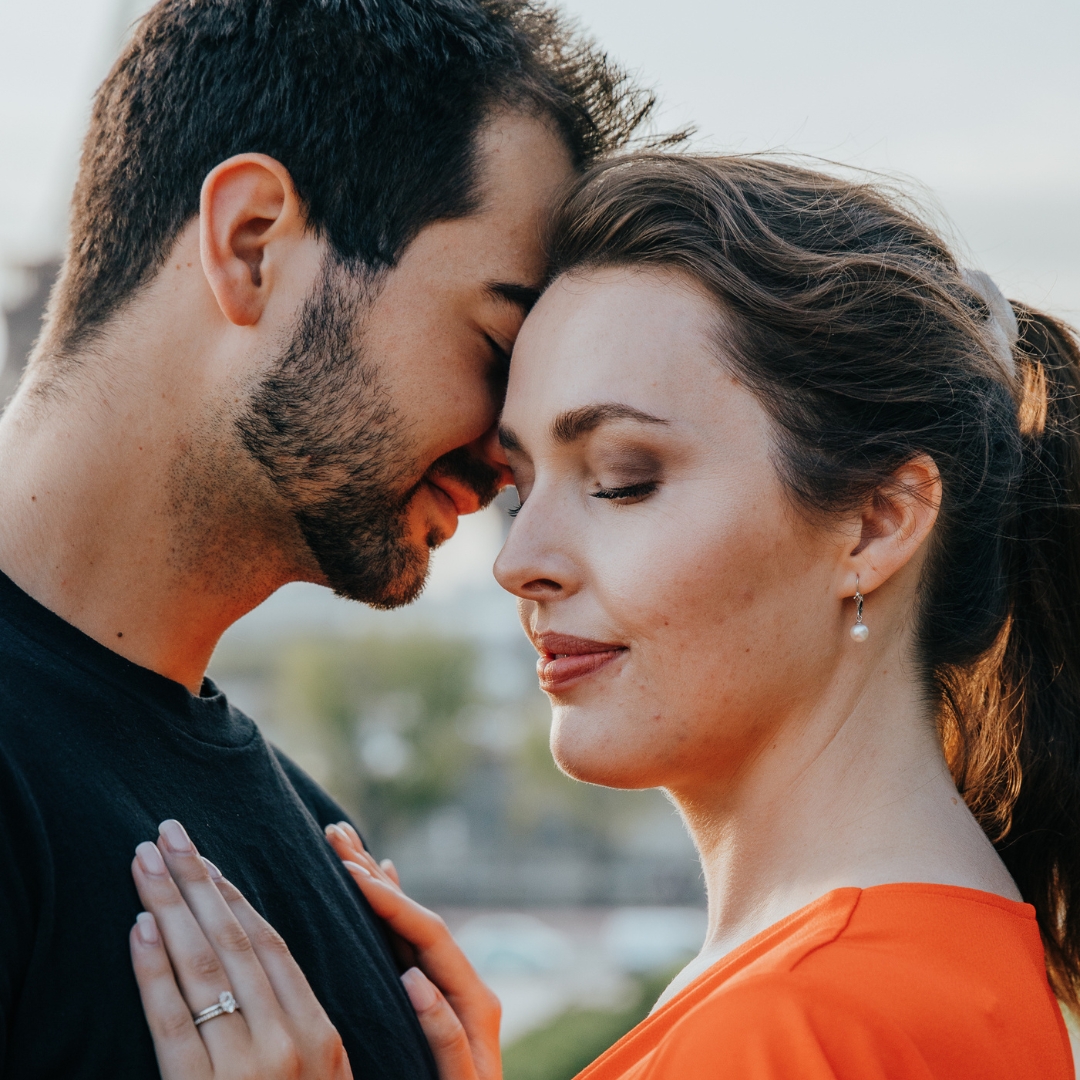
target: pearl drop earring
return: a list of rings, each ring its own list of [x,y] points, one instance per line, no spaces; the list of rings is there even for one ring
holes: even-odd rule
[[[859,579],[857,575],[856,592],[854,596],[857,605],[856,612],[856,620],[854,625],[850,629],[850,634],[853,640],[857,642],[865,642],[869,636],[869,628],[863,622],[863,613],[864,597],[859,588]]]

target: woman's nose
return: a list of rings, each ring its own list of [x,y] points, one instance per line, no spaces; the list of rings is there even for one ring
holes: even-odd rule
[[[559,527],[550,514],[546,514],[535,490],[514,522],[494,566],[494,577],[504,589],[520,598],[534,601],[553,600],[572,595],[581,586],[580,574],[571,553],[566,546],[569,530]]]

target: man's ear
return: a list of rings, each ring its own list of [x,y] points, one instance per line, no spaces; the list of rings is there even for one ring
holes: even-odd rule
[[[288,172],[277,160],[262,154],[248,153],[228,158],[213,169],[203,181],[200,205],[200,248],[203,270],[223,314],[233,325],[254,325],[261,316],[274,282],[275,267],[267,252],[274,243],[302,237],[307,223]]]
[[[845,558],[844,575],[841,591],[847,596],[853,595],[857,586],[866,595],[893,577],[922,549],[937,519],[941,501],[942,489],[940,474],[933,459],[923,453],[897,469],[886,488],[879,489],[861,515],[861,529],[856,541]]]

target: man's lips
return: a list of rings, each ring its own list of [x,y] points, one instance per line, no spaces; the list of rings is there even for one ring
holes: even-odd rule
[[[541,689],[551,693],[563,689],[571,683],[595,673],[627,651],[626,646],[608,642],[600,642],[552,632],[546,632],[534,637],[534,645],[540,653],[537,663],[537,671]]]

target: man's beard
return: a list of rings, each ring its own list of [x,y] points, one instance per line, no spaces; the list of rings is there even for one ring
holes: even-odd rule
[[[363,353],[361,324],[373,298],[373,289],[328,256],[321,276],[301,312],[293,338],[251,396],[236,424],[244,447],[259,462],[294,517],[328,584],[338,595],[387,609],[407,604],[418,596],[425,582],[428,557],[408,542],[407,510],[423,481],[405,487],[420,468],[375,360]],[[453,478],[472,488],[485,506],[498,493],[498,471],[460,448],[439,458],[428,474]],[[430,548],[444,539],[435,532],[426,538]]]

